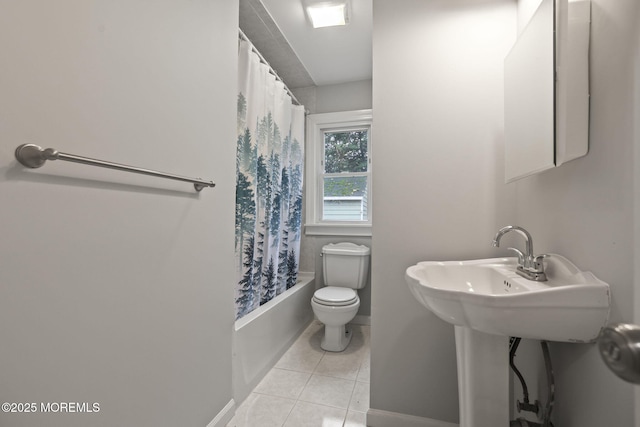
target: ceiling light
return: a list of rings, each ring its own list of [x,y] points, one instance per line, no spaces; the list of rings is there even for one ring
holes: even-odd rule
[[[305,8],[308,16],[314,28],[334,26],[341,26],[345,25],[349,22],[348,9],[348,0],[338,1],[319,1],[307,0],[305,3]]]

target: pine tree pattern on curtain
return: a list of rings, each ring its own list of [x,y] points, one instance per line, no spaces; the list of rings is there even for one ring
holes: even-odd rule
[[[298,273],[300,240],[301,235],[304,133],[304,107],[293,105],[281,82],[277,81],[267,68],[251,50],[251,44],[241,40],[239,48],[239,91],[237,104],[238,114],[237,128],[235,245],[238,280],[236,286],[236,320],[295,285]]]

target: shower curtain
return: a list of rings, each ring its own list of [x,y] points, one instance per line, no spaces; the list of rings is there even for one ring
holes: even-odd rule
[[[237,320],[296,284],[298,271],[300,240],[301,235],[304,132],[304,107],[294,105],[283,84],[269,72],[269,66],[262,63],[248,42],[241,40],[239,46],[238,115],[237,126],[235,248],[238,280],[235,295]]]

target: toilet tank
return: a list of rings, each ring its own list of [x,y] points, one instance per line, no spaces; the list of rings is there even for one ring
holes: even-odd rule
[[[366,284],[369,265],[370,251],[370,247],[347,242],[341,243],[329,244],[322,247],[324,283],[327,286],[345,287],[355,289],[362,289]]]

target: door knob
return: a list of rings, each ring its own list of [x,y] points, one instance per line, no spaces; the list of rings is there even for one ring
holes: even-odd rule
[[[607,366],[619,377],[626,381],[636,384],[640,384],[640,326],[620,323],[610,325],[604,328],[598,339],[598,345],[601,356]]]

